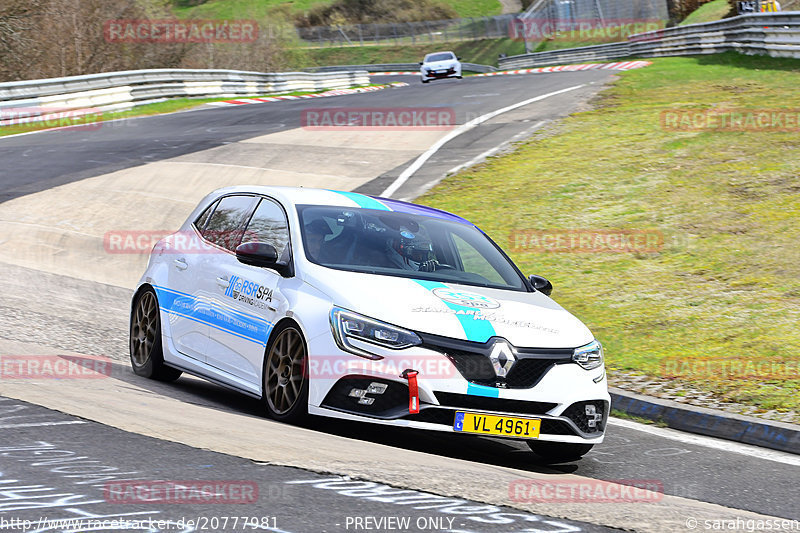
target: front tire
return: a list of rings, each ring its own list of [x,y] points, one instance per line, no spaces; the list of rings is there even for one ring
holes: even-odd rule
[[[164,362],[161,338],[160,312],[155,292],[150,288],[141,292],[137,297],[134,303],[130,324],[130,357],[133,370],[137,375],[161,381],[173,381],[179,378],[182,371],[166,366]]]
[[[308,353],[305,339],[297,326],[291,322],[286,322],[278,326],[272,336],[266,351],[263,375],[263,390],[262,397],[269,417],[282,422],[298,423],[307,418],[308,412],[309,379],[308,372]]]
[[[549,463],[558,463],[574,461],[581,458],[593,448],[593,444],[586,444],[564,443],[532,440],[528,440],[527,443],[530,449],[539,457]]]

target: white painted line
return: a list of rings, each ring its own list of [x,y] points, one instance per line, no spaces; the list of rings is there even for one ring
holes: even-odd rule
[[[528,135],[546,123],[546,121],[540,121],[530,128],[514,136],[510,140],[505,141],[468,161],[453,168],[447,172],[448,175],[456,173],[466,168],[468,168],[492,156],[514,142],[519,138]]]
[[[471,121],[456,128],[447,135],[438,141],[429,149],[421,155],[405,170],[400,175],[393,183],[382,192],[380,196],[389,198],[418,170],[441,148],[450,141],[458,136],[499,115],[536,102],[558,95],[585,87],[587,84],[581,84],[526,100],[481,116]]]
[[[688,444],[692,444],[722,451],[736,453],[748,456],[794,466],[800,466],[800,456],[750,445],[699,435],[691,434],[668,428],[661,428],[631,421],[611,417],[608,424],[621,427]]]
[[[52,422],[30,423],[0,425],[0,429],[29,427],[52,426],[61,425],[86,424],[88,422],[82,421],[61,421],[59,422]]]

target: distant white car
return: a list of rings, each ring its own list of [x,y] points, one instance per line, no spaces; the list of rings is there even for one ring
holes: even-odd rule
[[[610,404],[601,346],[584,324],[548,297],[553,285],[539,276],[525,277],[498,246],[476,226],[461,217],[432,208],[348,192],[301,188],[238,186],[212,192],[197,207],[178,231],[157,243],[133,298],[130,335],[131,364],[138,375],[169,381],[187,372],[262,400],[268,415],[275,419],[294,423],[309,414],[362,422],[460,434],[494,436],[526,441],[537,455],[555,461],[577,459],[603,440]]]
[[[428,54],[420,64],[420,74],[422,83],[427,83],[433,79],[455,78],[462,79],[462,66],[460,62],[460,58],[450,51],[445,52],[439,52]]]

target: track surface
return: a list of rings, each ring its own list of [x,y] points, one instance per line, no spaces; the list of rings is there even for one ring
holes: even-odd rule
[[[406,77],[412,86],[362,95],[209,109],[109,123],[94,131],[64,130],[0,139],[0,202],[18,199],[63,185],[172,158],[251,165],[254,152],[225,152],[233,143],[276,132],[292,132],[301,126],[301,111],[313,107],[453,107],[459,123],[534,96],[581,85],[585,87],[536,105],[529,106],[481,126],[446,145],[396,196],[413,197],[451,169],[516,136],[523,136],[545,123],[581,108],[611,75],[607,72],[590,72],[446,81],[423,86]],[[596,448],[582,462],[554,467],[538,464],[523,444],[495,439],[465,439],[445,434],[429,434],[319,421],[313,427],[321,448],[338,435],[396,449],[434,453],[446,473],[451,458],[466,461],[490,472],[492,468],[557,477],[569,474],[604,480],[658,480],[666,494],[770,516],[799,519],[798,457],[703,439],[694,442],[675,432],[620,423],[612,426],[605,444]],[[312,479],[316,474],[274,466],[256,466],[243,459],[216,454],[88,423],[20,428],[0,432],[0,447],[43,440],[120,468],[136,468],[143,478],[195,479],[200,465],[214,465],[212,479],[255,479],[262,488],[263,512],[280,518],[275,527],[289,531],[346,531],[346,516],[439,516],[431,512],[366,503],[331,491],[284,484],[289,479]],[[56,350],[108,356],[119,361],[125,360],[128,290],[121,287],[11,264],[0,267],[0,354],[49,353]],[[182,403],[261,421],[258,403],[190,377],[171,385],[144,383],[122,367],[115,369],[115,378]],[[58,475],[0,455],[2,476],[65,490],[65,481]],[[42,415],[39,420],[64,421],[67,417],[6,398],[0,401],[0,426],[14,422],[10,416]],[[410,164],[413,158],[360,184],[359,190],[377,194]],[[287,145],[278,166],[307,164],[308,153]],[[197,511],[189,505],[158,510],[171,519]],[[675,530],[675,526],[654,522],[647,530]],[[3,411],[8,405],[24,405],[24,415]],[[62,217],[66,222],[78,207],[64,205]],[[9,510],[0,503],[0,518],[11,516]],[[625,525],[625,515],[614,518],[614,523]],[[409,464],[409,483],[413,486],[413,464]],[[586,524],[572,523],[574,527],[594,531]],[[460,523],[451,530],[471,530]],[[42,513],[29,510],[27,516],[40,517]],[[321,159],[320,167],[334,160]],[[482,526],[475,531],[495,531]]]
[[[307,100],[287,101],[219,108],[209,108],[181,113],[105,123],[97,129],[57,131],[0,139],[0,159],[4,163],[0,169],[0,202],[67,183],[143,164],[207,150],[248,138],[302,127],[302,110],[312,108],[362,107],[389,108],[440,107],[453,109],[459,125],[486,113],[535,96],[573,86],[607,81],[612,73],[600,71],[587,71],[546,76],[510,76],[503,79],[479,78],[458,81],[444,80],[422,86],[415,77],[398,77],[411,86],[357,95]],[[514,136],[510,131],[497,132],[504,127],[502,123],[484,125],[449,149],[455,151],[469,150],[473,156],[482,152],[481,147],[490,147]],[[565,98],[549,103],[542,110],[544,119],[557,118],[573,111],[579,99]],[[439,162],[450,167],[465,160],[452,154]],[[530,120],[516,125],[518,132],[530,127]],[[386,78],[374,77],[374,83],[382,83]]]

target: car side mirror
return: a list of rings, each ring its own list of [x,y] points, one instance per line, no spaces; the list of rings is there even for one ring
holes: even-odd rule
[[[458,58],[457,56],[457,60],[459,60],[459,61],[463,58],[459,56]]]
[[[278,263],[278,256],[276,248],[270,244],[259,242],[247,242],[239,245],[235,251],[237,260],[242,263],[253,266],[277,269],[280,265]]]
[[[544,277],[536,275],[531,275],[529,278],[531,284],[537,291],[541,292],[547,296],[551,295],[553,288],[552,283]]]
[[[424,63],[425,62],[419,62],[419,64],[421,67]]]

